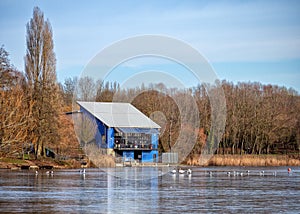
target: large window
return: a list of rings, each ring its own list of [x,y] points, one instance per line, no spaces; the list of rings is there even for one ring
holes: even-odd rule
[[[114,135],[115,141],[115,148],[124,148],[143,149],[152,149],[151,138],[151,134],[139,133],[131,133],[115,132],[115,137]]]

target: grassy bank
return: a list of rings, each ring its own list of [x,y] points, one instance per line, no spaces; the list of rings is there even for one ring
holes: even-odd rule
[[[293,155],[295,156],[289,155],[215,155],[204,165],[214,166],[300,166],[300,156],[298,155]],[[199,156],[195,156],[188,159],[187,164],[190,165],[203,165],[200,162]]]
[[[184,164],[198,166],[300,166],[300,155],[215,155],[206,162],[204,164],[200,162],[200,156],[194,156],[189,158]],[[37,166],[41,167],[46,165],[51,166],[55,168],[78,168],[82,167],[81,163],[77,160],[73,159],[62,161],[58,161],[53,159],[35,160],[25,160],[9,158],[0,158],[0,168],[5,169],[14,169],[19,168],[23,166]],[[112,157],[108,155],[105,156],[93,153],[90,157],[91,162],[87,164],[87,167],[115,167],[115,163]]]
[[[54,159],[48,158],[37,160],[27,160],[12,158],[0,158],[0,168],[3,169],[17,169],[23,167],[34,167],[41,168],[45,166],[49,166],[55,168],[79,168],[81,167],[81,163],[78,161],[74,159],[65,160],[63,161],[59,161]]]

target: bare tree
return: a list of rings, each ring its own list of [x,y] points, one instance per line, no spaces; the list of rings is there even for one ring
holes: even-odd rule
[[[19,154],[22,152],[22,148],[26,140],[28,132],[28,128],[35,126],[30,119],[33,104],[31,101],[27,106],[26,100],[26,96],[21,87],[17,86],[12,89],[8,91],[0,91],[0,107],[1,111],[0,118],[0,153],[3,153],[4,155]]]
[[[73,101],[75,101],[77,97],[76,91],[77,77],[72,77],[74,78],[66,78],[64,82],[63,89],[63,96],[65,104],[65,105],[70,106],[72,106]]]
[[[58,91],[58,86],[56,80],[56,58],[55,58],[52,30],[49,20],[45,21],[43,12],[36,6],[33,11],[33,16],[26,26],[27,32],[26,40],[27,48],[25,59],[25,70],[28,86],[29,101],[34,101],[32,116],[33,120],[36,125],[35,129],[31,131],[29,139],[35,146],[36,157],[43,156],[44,154],[44,147],[48,144],[53,144],[58,142],[58,118],[60,103],[60,99]]]
[[[95,143],[95,140],[97,132],[97,124],[95,120],[96,119],[89,116],[85,113],[81,113],[81,114],[73,116],[74,122],[74,129],[78,138],[79,138],[80,143],[81,147],[86,148],[87,145],[91,143]]]
[[[91,101],[95,100],[96,93],[96,89],[95,82],[92,78],[88,76],[83,76],[85,77],[81,77],[78,82],[77,93],[78,91],[78,99],[82,101]]]
[[[3,90],[9,90],[18,85],[20,86],[21,85],[24,83],[24,78],[23,74],[16,69],[10,62],[9,58],[9,54],[4,48],[4,46],[1,46],[0,49],[0,89]]]
[[[23,84],[24,76],[11,65],[8,57],[9,55],[2,45],[0,49],[0,110],[1,108],[0,117],[0,150],[1,156],[8,156],[17,154],[17,155],[21,153],[28,131],[27,133],[28,128],[33,126],[29,118],[31,113],[32,107],[32,102],[26,103],[26,95],[24,92]]]

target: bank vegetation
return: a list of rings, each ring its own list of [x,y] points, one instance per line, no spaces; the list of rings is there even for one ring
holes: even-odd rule
[[[74,130],[72,121],[65,113],[76,109],[76,100],[104,102],[129,102],[162,126],[159,147],[159,153],[170,152],[179,138],[190,139],[191,135],[196,137],[193,147],[183,162],[190,164],[196,164],[200,154],[207,148],[215,148],[211,152],[217,155],[212,158],[209,164],[216,165],[299,165],[300,143],[300,97],[297,91],[274,85],[267,85],[256,82],[240,82],[235,84],[224,80],[216,82],[214,86],[204,83],[187,89],[175,88],[169,88],[162,83],[145,86],[141,82],[141,86],[132,88],[121,88],[117,82],[108,82],[100,79],[96,80],[90,77],[68,78],[62,83],[58,83],[56,76],[56,61],[52,30],[49,20],[44,20],[44,15],[39,8],[34,8],[33,15],[26,27],[26,37],[25,72],[18,71],[9,60],[9,54],[2,45],[0,49],[0,157],[16,157],[26,159],[41,159],[53,154],[62,159],[70,157],[78,157],[83,153]],[[213,128],[212,119],[215,115],[211,107],[211,101],[215,89],[223,89],[226,101],[226,119],[225,130],[217,145],[215,141],[217,134]],[[199,122],[190,113],[195,104],[199,115]],[[292,155],[292,159],[283,160],[287,155]],[[113,165],[112,160],[106,161],[109,165]],[[181,115],[186,113],[184,122]],[[258,160],[255,155],[263,157]],[[265,159],[265,155],[272,155]],[[182,131],[185,135],[179,135]]]

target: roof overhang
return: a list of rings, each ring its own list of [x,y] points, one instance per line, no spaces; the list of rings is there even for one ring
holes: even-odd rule
[[[137,133],[152,134],[159,134],[159,130],[154,128],[127,128],[115,127],[115,130],[120,133],[120,132],[125,133]]]

